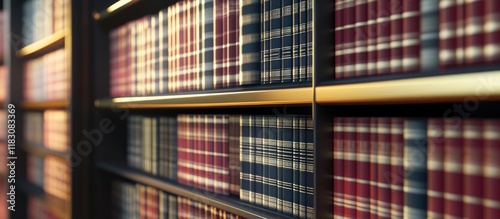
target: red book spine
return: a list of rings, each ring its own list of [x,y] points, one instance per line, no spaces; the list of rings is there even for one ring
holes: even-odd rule
[[[465,63],[469,65],[476,65],[481,63],[484,61],[483,50],[485,45],[484,42],[485,33],[483,28],[485,11],[485,0],[477,0],[465,3],[465,31],[464,29],[465,37]]]
[[[456,45],[456,62],[457,66],[463,66],[465,63],[465,22],[466,18],[465,11],[465,1],[467,0],[456,0],[456,6],[455,10],[456,16],[456,30],[455,28],[456,40],[457,44]]]
[[[221,135],[222,153],[221,157],[222,161],[222,170],[223,176],[222,180],[223,186],[222,193],[227,195],[230,192],[229,187],[230,182],[229,167],[229,141],[228,130],[229,120],[228,115],[221,115],[222,122],[221,129]]]
[[[377,182],[378,172],[378,163],[377,159],[378,149],[378,138],[377,125],[378,123],[377,118],[370,118],[369,123],[369,132],[370,146],[369,144],[370,150],[370,159],[369,163],[370,165],[369,170],[370,196],[370,219],[377,219],[378,217],[377,198],[378,200],[378,186]]]
[[[368,9],[368,5],[367,0],[357,0],[355,8],[355,23],[356,21],[355,28],[355,54],[356,54],[355,58],[356,62],[355,67],[355,77],[362,77],[367,75],[367,63],[368,59],[367,46],[367,27],[368,15],[367,11]]]
[[[203,173],[203,169],[205,165],[205,164],[201,158],[202,154],[203,152],[204,154],[203,148],[201,148],[201,141],[200,137],[201,132],[200,127],[202,121],[200,115],[196,114],[192,115],[193,121],[192,140],[193,149],[192,154],[193,152],[193,159],[190,161],[194,164],[193,167],[193,178],[195,187],[199,189],[203,189],[204,185],[204,180],[202,180]]]
[[[239,195],[240,189],[240,171],[239,146],[240,142],[239,139],[240,135],[240,131],[239,116],[231,115],[229,118],[229,128],[228,132],[229,138],[229,157],[230,179],[230,193],[234,195]]]
[[[403,29],[403,18],[402,14],[403,10],[403,0],[391,0],[390,5],[390,52],[390,73],[397,74],[401,73],[402,69],[402,63],[403,53],[402,49]]]
[[[377,17],[378,19],[377,0],[368,0],[367,11],[368,16],[367,27],[367,75],[377,75],[377,42],[378,28]]]
[[[378,0],[377,3],[378,16],[377,21],[378,25],[377,32],[378,30],[377,41],[377,74],[379,75],[386,74],[390,73],[390,61],[391,57],[390,53],[390,39],[391,35],[390,20],[390,0]]]
[[[356,177],[356,122],[355,118],[349,117],[344,118],[344,171],[345,175],[344,180],[344,207],[345,217],[355,218],[357,214],[356,205],[356,189],[357,191]]]
[[[334,165],[333,169],[334,173],[333,179],[334,193],[334,208],[333,210],[334,218],[344,218],[344,196],[345,192],[344,187],[344,175],[345,177],[344,168],[344,118],[340,117],[335,117],[334,122],[333,131],[334,129],[333,138],[333,147]]]
[[[485,120],[484,125],[483,140],[484,138],[484,153],[483,157],[484,161],[483,173],[484,179],[484,197],[483,202],[484,208],[484,219],[490,219],[497,218],[500,214],[500,168],[500,120],[496,119],[492,119],[488,120]]]
[[[435,218],[437,219],[444,218],[444,168],[443,170],[444,162],[444,123],[443,119],[428,119],[428,128],[427,132],[428,140],[428,161],[427,165],[428,169],[428,212],[427,214],[428,218]]]
[[[174,10],[177,4],[173,4],[173,5],[167,8],[167,17],[168,27],[166,31],[167,31],[167,55],[168,53],[167,62],[168,66],[167,81],[168,85],[167,88],[167,92],[172,92],[173,90],[174,85],[173,81],[173,77],[176,73],[174,66],[175,47],[174,45],[175,39],[174,34],[175,36],[177,26],[173,18]]]
[[[484,147],[482,135],[482,120],[476,119],[467,119],[463,120],[464,124],[463,132],[464,140],[464,160],[463,164],[464,166],[463,170],[464,176],[464,218],[483,218],[482,203],[483,191],[483,187],[477,185],[484,185],[482,172],[483,168],[483,159]]]
[[[186,115],[178,115],[177,118],[177,153],[178,158],[177,161],[178,162],[177,169],[177,178],[179,183],[183,184],[187,184],[186,180],[185,179],[186,168],[185,167],[186,163],[185,158],[185,149],[186,141],[185,143],[186,136],[185,138],[186,133],[185,126],[185,119]]]
[[[420,5],[420,0],[402,0],[403,9],[402,26],[402,39],[401,37],[402,45],[402,66],[401,71],[405,73],[409,73],[418,72],[420,69],[420,31],[421,22]]]
[[[403,188],[404,184],[404,165],[403,161],[404,155],[404,144],[403,127],[404,123],[402,118],[391,118],[390,136],[391,146],[391,173],[387,179],[391,184],[391,218],[399,218],[403,217],[404,197],[404,192]]]
[[[343,60],[344,62],[343,53],[343,42],[344,44],[343,35],[343,29],[344,25],[343,16],[343,0],[335,0],[335,30],[334,28],[335,36],[335,79],[341,79],[343,76]]]
[[[147,219],[147,201],[146,186],[142,185],[138,185],[139,201],[139,218],[142,219]]]
[[[344,41],[343,46],[343,55],[344,59],[343,64],[343,74],[342,78],[350,78],[355,76],[355,45],[356,41],[355,32],[355,1],[345,1],[344,4],[343,16],[344,20],[343,39]]]
[[[222,62],[221,60],[222,68],[222,87],[227,87],[228,85],[229,72],[228,71],[228,65],[229,37],[229,25],[228,27],[229,19],[229,5],[227,0],[223,0],[222,3],[222,34],[222,46],[223,44],[222,53]]]
[[[369,144],[370,140],[369,125],[369,118],[365,117],[356,118],[356,162],[357,160],[356,169],[356,181],[357,185],[356,194],[356,201],[357,213],[356,218],[366,218],[366,219],[370,217],[370,186],[369,182],[370,176],[370,162],[369,158],[370,153]]]
[[[181,44],[181,50],[180,54],[181,58],[180,69],[181,72],[180,77],[180,88],[179,92],[189,91],[189,78],[190,64],[191,66],[190,59],[190,45],[191,41],[190,36],[190,15],[189,11],[190,7],[190,1],[182,1],[181,4],[181,14],[180,12],[181,20]]]
[[[239,85],[239,76],[238,78],[239,70],[239,20],[240,10],[239,1],[229,1],[230,8],[229,27],[229,55],[228,59],[229,69],[229,82],[228,87],[234,87]]]
[[[116,97],[116,80],[117,60],[118,62],[117,55],[117,51],[118,45],[117,41],[118,37],[118,29],[114,29],[109,32],[110,43],[110,96],[112,97]],[[26,91],[25,94],[27,93]]]
[[[500,28],[498,28],[498,17],[500,17],[500,2],[496,0],[485,0],[485,13],[484,28],[485,36],[484,41],[485,39],[484,46],[485,44],[484,53],[484,58],[486,62],[494,62],[500,60]]]
[[[222,172],[224,171],[223,162],[223,146],[224,148],[222,137],[223,128],[222,123],[222,116],[218,114],[214,116],[214,137],[213,135],[214,141],[214,158],[215,164],[212,168],[213,174],[212,180],[214,180],[215,185],[215,193],[217,193],[224,194],[225,190],[224,189],[223,181],[224,179],[224,175]]]
[[[456,53],[457,43],[455,30],[457,27],[456,1],[444,0],[440,0],[439,6],[440,10],[440,22],[439,26],[440,32],[439,31],[440,47],[439,51],[440,61],[440,65],[442,69],[447,69],[451,68],[455,66],[457,62],[456,57]]]
[[[463,182],[464,178],[463,173],[463,143],[462,128],[461,124],[457,124],[456,120],[446,119],[444,125],[445,134],[444,163],[444,209],[445,217],[448,216],[460,218],[463,218]]]
[[[159,203],[158,198],[158,190],[152,187],[147,186],[147,218],[150,219],[157,219],[159,215],[159,211],[158,204]]]
[[[205,115],[205,145],[206,151],[208,151],[212,152],[215,150],[214,145],[214,140],[212,132],[213,133],[214,133],[213,116],[211,115]],[[209,153],[205,153],[205,161],[207,165],[206,171],[205,174],[205,178],[210,181],[213,177],[212,171],[209,170],[209,167],[213,167],[215,163],[214,158],[214,156]],[[214,185],[210,183],[207,183],[206,186],[205,190],[213,192],[214,190]]]
[[[391,150],[390,139],[391,141],[390,127],[391,123],[389,118],[378,118],[377,135],[378,147],[377,170],[378,176],[377,174],[378,192],[377,190],[378,198],[377,202],[378,210],[378,218],[390,218],[391,206],[391,187],[389,179],[389,175],[391,171],[391,165],[390,160]]]
[[[214,13],[215,11],[214,18],[214,89],[222,88],[223,76],[223,70],[222,66],[224,61],[223,56],[223,50],[222,48],[224,44],[224,37],[223,23],[224,19],[223,14],[224,9],[223,8],[223,0],[214,0]]]

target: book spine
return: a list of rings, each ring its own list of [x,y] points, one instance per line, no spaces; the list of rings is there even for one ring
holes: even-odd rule
[[[369,140],[370,138],[369,147],[370,154],[369,159],[369,170],[370,196],[369,194],[370,202],[370,219],[374,219],[378,218],[378,210],[377,206],[378,194],[378,185],[377,181],[378,173],[378,119],[373,117],[369,118]]]
[[[294,193],[293,188],[293,171],[294,173],[293,164],[293,140],[294,135],[293,130],[293,118],[290,116],[284,116],[283,119],[283,139],[282,143],[283,149],[283,158],[282,162],[283,166],[282,170],[283,182],[282,181],[283,187],[283,212],[289,215],[293,215],[293,197]]]
[[[306,217],[311,219],[314,218],[314,161],[314,125],[313,121],[311,117],[306,117],[306,137],[307,141],[306,146],[306,190],[306,208],[307,212]]]
[[[282,28],[281,32],[282,38],[282,42],[281,49],[282,47],[282,52],[281,67],[282,65],[281,74],[281,83],[289,83],[293,81],[292,75],[293,65],[293,31],[292,33],[293,25],[293,6],[292,4],[293,0],[282,0],[281,12],[282,18]]]
[[[278,174],[277,157],[278,151],[277,147],[278,129],[278,120],[276,116],[269,116],[268,119],[268,133],[269,131],[268,140],[269,156],[268,160],[268,164],[269,186],[269,202],[268,207],[271,209],[278,209]]]
[[[485,0],[477,0],[475,1],[467,1],[465,4],[465,28],[464,32],[465,36],[465,63],[468,65],[476,65],[481,64],[484,60],[484,55],[483,50],[485,46],[484,40],[485,38],[485,32],[483,28],[483,24],[485,23]]]
[[[440,58],[440,65],[442,69],[448,69],[456,65],[457,62],[456,57],[457,40],[456,39],[455,29],[457,28],[457,15],[455,11],[456,7],[456,1],[446,0],[440,0],[439,4],[440,12],[440,30],[439,34],[440,42],[440,50],[439,54]]]
[[[391,170],[390,174],[386,175],[387,180],[391,183],[391,217],[403,217],[403,209],[405,205],[404,198],[404,192],[403,188],[404,184],[404,173],[405,169],[403,165],[404,151],[404,141],[403,132],[404,122],[402,118],[391,118],[390,121],[391,125],[390,130],[391,158],[390,162],[391,164]]]
[[[299,6],[300,20],[299,28],[300,40],[300,69],[299,73],[300,81],[307,81],[307,0],[300,0]]]
[[[428,188],[427,192],[428,200],[428,204],[427,217],[432,218],[444,218],[444,167],[444,144],[445,140],[444,135],[444,120],[439,118],[432,118],[428,120],[428,126],[427,130],[428,142],[428,160],[427,164],[428,174]]]
[[[444,121],[445,140],[444,151],[444,166],[443,164],[444,172],[444,211],[445,217],[456,217],[463,218],[463,182],[464,178],[463,171],[463,145],[462,126],[451,119],[448,119]]]
[[[270,1],[270,29],[271,27],[270,34],[270,83],[281,83],[282,65],[281,67],[282,51],[282,34],[281,36],[283,26],[282,25],[281,5],[281,1]]]
[[[377,192],[378,198],[377,202],[378,212],[378,218],[390,218],[391,206],[391,194],[390,183],[387,176],[391,173],[390,156],[391,152],[390,137],[390,118],[378,118],[377,123],[377,139],[378,143],[377,147],[378,151],[377,164],[377,181],[378,187]]]
[[[270,170],[269,165],[269,159],[271,158],[270,153],[271,150],[269,142],[269,135],[270,137],[269,129],[270,131],[269,122],[269,116],[262,115],[262,119],[263,136],[262,143],[263,159],[262,163],[263,167],[263,201],[262,206],[267,207],[271,206],[270,205],[270,190],[269,192],[270,186],[270,177],[274,177],[269,174]]]
[[[355,28],[356,16],[355,1],[344,1],[343,12],[344,27],[343,32],[343,55],[344,59],[343,64],[343,78],[351,78],[355,76],[355,66],[356,62],[355,57],[356,59],[355,49],[356,37]]]
[[[391,34],[390,21],[390,5],[390,0],[378,0],[377,3],[377,10],[379,15],[377,19],[378,26],[377,31],[377,74],[381,75],[390,73],[390,61],[391,57],[390,52],[390,38]]]
[[[402,38],[400,38],[401,42],[402,50],[402,67],[400,70],[404,73],[411,73],[416,72],[420,70],[420,62],[421,56],[420,47],[421,43],[420,39],[421,33],[420,35],[421,19],[422,19],[420,11],[420,1],[414,0],[400,1],[402,5],[402,23],[401,21],[402,29]],[[424,22],[425,25],[431,26],[431,24],[428,24]]]
[[[193,135],[193,146],[194,150],[193,151],[194,159],[190,161],[195,164],[193,168],[194,168],[194,176],[195,186],[200,189],[205,189],[210,182],[206,176],[207,172],[211,170],[207,167],[207,163],[205,159],[206,148],[204,143],[205,139],[204,133],[205,133],[202,127],[206,121],[204,121],[204,116],[199,114],[195,114],[197,115],[193,115],[194,124],[193,125],[194,130],[192,131]],[[219,136],[214,136],[217,137]]]
[[[239,195],[240,185],[240,175],[239,148],[240,127],[239,118],[235,115],[229,115],[229,127],[228,131],[229,139],[229,156],[230,190],[230,194],[235,195]]]
[[[345,175],[344,182],[344,211],[345,217],[354,218],[357,216],[356,202],[357,185],[356,180],[356,164],[357,166],[356,157],[356,121],[354,117],[345,117],[344,120],[344,171]]]
[[[256,169],[256,148],[255,150],[256,145],[255,143],[256,139],[255,120],[255,116],[251,115],[249,115],[249,151],[250,167],[249,182],[250,180],[249,198],[249,202],[252,203],[256,203],[255,194],[255,183],[256,179],[255,175]]]
[[[170,125],[171,135],[170,134],[171,142],[170,146],[171,156],[171,164],[170,175],[172,180],[177,180],[178,162],[179,157],[177,147],[178,149],[178,140],[177,142],[178,137],[178,133],[177,126],[178,122],[176,117],[172,117],[170,121]]]
[[[223,186],[222,193],[226,195],[230,194],[230,182],[229,157],[229,136],[228,132],[229,126],[229,116],[227,115],[221,115],[222,124],[221,128],[222,156],[222,174],[223,172],[222,179],[222,184]]]
[[[403,29],[403,0],[390,0],[390,5],[389,9],[390,15],[389,20],[390,18],[390,41],[389,45],[390,49],[390,73],[395,74],[401,73],[402,69],[403,49],[402,51]],[[415,24],[418,26],[419,23]]]
[[[456,27],[455,32],[457,45],[456,43],[456,64],[459,66],[463,66],[465,63],[465,29],[466,25],[465,2],[467,0],[456,0],[456,6],[455,10],[456,16]]]
[[[177,178],[179,183],[182,184],[187,184],[187,182],[185,176],[187,171],[187,167],[186,152],[185,147],[186,149],[186,138],[187,140],[186,131],[186,115],[181,114],[177,116],[178,123],[177,128],[177,152],[178,156],[177,163],[178,168],[177,173]]]
[[[404,181],[404,218],[429,218],[427,215],[427,178],[428,174],[427,169],[427,121],[424,119],[406,119],[404,122],[404,160],[405,160],[403,173]]]
[[[221,87],[227,87],[228,83],[229,74],[228,71],[228,49],[230,45],[229,44],[229,27],[228,22],[229,12],[229,6],[228,1],[224,1],[223,0],[221,10],[222,8],[222,45],[224,45],[222,49],[222,82]]]
[[[300,128],[299,117],[295,116],[293,118],[293,146],[292,144],[293,150],[293,214],[294,218],[299,216],[300,196],[300,192],[299,188],[300,178],[299,180],[300,174],[300,165],[299,152],[300,132]]]
[[[483,29],[485,33],[484,44],[484,61],[489,63],[493,63],[500,59],[500,30],[497,26],[498,18],[500,15],[500,5],[498,1],[492,0],[485,0],[485,9]]]
[[[240,0],[241,9],[239,25],[239,37],[240,45],[239,52],[240,58],[239,85],[246,85],[259,84],[261,77],[261,65],[260,61],[262,56],[261,54],[265,50],[260,51],[264,44],[263,41],[263,34],[261,34],[261,25],[265,22],[261,18],[261,6],[259,0],[254,0],[248,1]],[[259,39],[259,34],[260,36],[260,42]]]
[[[223,12],[224,8],[222,0],[214,0],[214,80],[213,89],[217,89],[222,87],[223,77],[223,49],[224,43],[223,45],[224,36],[223,27],[224,21]]]
[[[343,42],[344,44],[343,33],[344,24],[343,17],[343,0],[335,0],[335,25],[334,29],[335,37],[335,79],[341,79],[343,76],[343,60],[344,62],[343,53]],[[295,16],[296,12],[295,12],[297,5],[294,0],[294,47],[296,42],[295,39],[296,34],[295,31],[295,23],[296,21]]]
[[[500,172],[498,168],[500,165],[500,148],[498,147],[500,144],[500,120],[497,119],[485,120],[484,123],[483,140],[484,138],[484,165],[483,169],[484,183],[484,196],[483,203],[484,219],[492,219],[497,217],[500,213],[500,187],[497,186],[500,184]]]
[[[344,118],[340,117],[334,117],[333,126],[333,172],[333,209],[333,218],[343,218],[344,214],[344,152],[344,135],[344,126],[343,122]]]
[[[299,174],[300,172],[299,179],[299,191],[300,195],[299,200],[299,217],[302,218],[306,218],[306,203],[307,199],[306,194],[306,149],[307,145],[306,130],[307,126],[306,125],[306,118],[301,116],[300,118],[299,116],[299,128],[300,132],[299,141]]]
[[[283,122],[283,116],[279,115],[278,117],[277,115],[277,128],[276,145],[275,143],[276,151],[276,164],[277,178],[276,182],[277,190],[277,211],[283,213],[284,211],[283,206],[284,208],[283,201],[283,174],[282,176],[283,170],[283,129],[284,131]]]
[[[292,3],[292,57],[293,61],[292,62],[293,67],[292,68],[292,81],[295,82],[299,82],[300,80],[300,74],[299,76],[300,68],[300,30],[299,32],[300,26],[300,13],[299,8],[300,4],[300,0],[293,0]],[[338,66],[337,62],[335,65]],[[336,55],[336,60],[338,59]],[[336,37],[336,41],[337,43],[337,39]]]
[[[263,198],[263,155],[262,144],[263,136],[262,115],[254,115],[255,121],[254,125],[255,133],[255,142],[254,146],[255,154],[255,161],[254,165],[255,169],[254,175],[255,175],[254,189],[255,199],[255,204],[262,206]]]
[[[269,0],[261,0],[260,3],[261,12],[260,15],[261,19],[260,26],[261,50],[261,71],[260,76],[262,85],[263,84],[268,84],[268,78],[269,74],[268,70],[269,52],[269,21],[270,17],[269,12]]]
[[[314,27],[314,4],[313,0],[307,0],[307,23],[306,27],[307,33],[307,69],[307,73],[306,78],[307,76],[307,81],[312,81],[313,77],[313,65],[314,39],[313,35]]]
[[[241,168],[240,175],[240,193],[239,193],[241,201],[249,201],[250,179],[250,164],[251,166],[250,159],[250,150],[249,139],[250,131],[249,116],[245,115],[240,115],[240,145],[239,149],[240,155],[240,164]]]
[[[464,202],[463,215],[466,218],[470,218],[475,217],[484,218],[482,205],[483,193],[484,195],[483,187],[477,185],[484,185],[483,169],[484,165],[483,164],[484,146],[482,134],[483,132],[483,121],[479,119],[467,119],[463,121],[464,152],[463,172],[464,176],[464,185],[463,192],[464,196],[463,201]]]
[[[367,37],[368,5],[367,0],[356,0],[355,11],[355,62],[356,60],[355,68],[355,72],[354,77],[363,77],[367,75],[367,63],[368,59],[367,46]]]
[[[370,153],[369,142],[370,144],[369,122],[369,118],[365,117],[360,118],[356,118],[356,126],[355,130],[356,134],[355,138],[356,140],[356,168],[356,182],[357,186],[356,191],[356,207],[357,211],[356,218],[370,218],[370,186],[369,182],[370,178],[370,161],[369,157]]]
[[[241,12],[241,7],[244,5],[240,5],[238,1],[229,1],[230,8],[229,23],[230,34],[229,41],[230,44],[228,61],[229,59],[229,77],[230,75],[229,87],[237,87],[240,83],[239,78],[241,62],[240,64],[241,59],[240,54],[240,44],[241,44],[239,36],[240,34],[240,20],[239,20]]]

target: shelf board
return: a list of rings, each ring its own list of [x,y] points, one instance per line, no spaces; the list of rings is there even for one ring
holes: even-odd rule
[[[35,102],[37,101],[31,102],[26,102],[22,103],[22,107],[25,109],[34,110],[53,109],[58,109],[67,108],[69,105],[69,101],[65,100],[62,100],[58,101],[45,101]]]
[[[276,212],[248,204],[227,196],[214,194],[200,191],[173,183],[165,181],[159,178],[148,175],[139,171],[128,168],[125,168],[103,162],[97,162],[97,167],[103,170],[128,179],[139,183],[157,188],[172,194],[193,199],[201,202],[244,217],[247,218],[264,218],[291,219],[291,216],[283,215]]]
[[[63,159],[67,159],[69,158],[69,154],[66,152],[61,152],[52,150],[44,147],[38,146],[30,146],[26,145],[22,147],[22,148],[27,152],[35,154],[42,156],[54,156]]]
[[[64,40],[66,35],[66,31],[65,30],[61,30],[59,31],[54,33],[42,39],[24,47],[18,51],[17,52],[17,56],[21,58],[28,58],[38,56],[60,48],[64,48]]]
[[[107,9],[100,12],[93,12],[93,19],[103,24],[109,28],[116,27],[129,21],[137,19],[145,15],[150,14],[156,13],[162,9],[165,8],[174,3],[178,1],[174,0],[164,0],[160,1],[142,0],[120,0],[108,7]]]
[[[466,101],[469,98],[485,101],[500,100],[500,71],[488,71],[490,72],[458,74],[394,80],[352,84],[320,86],[316,87],[316,99],[317,103],[328,104],[360,104],[425,103],[448,102]]]
[[[224,107],[259,106],[282,105],[292,105],[311,104],[313,95],[311,86],[302,88],[293,88],[262,90],[246,91],[230,92],[210,93],[196,94],[179,94],[159,96],[135,97],[124,97],[95,100],[95,106],[99,108],[109,108],[113,107],[122,108],[191,108]]]

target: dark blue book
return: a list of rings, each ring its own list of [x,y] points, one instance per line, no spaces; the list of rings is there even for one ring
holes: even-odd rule
[[[281,115],[277,117],[277,137],[276,141],[277,157],[276,159],[277,163],[277,185],[278,191],[277,189],[278,194],[277,199],[277,211],[279,212],[283,212],[283,170],[282,172],[283,166],[283,115],[282,117]]]
[[[413,218],[427,218],[427,161],[427,119],[407,119],[404,123],[404,160],[409,162],[404,162],[404,169],[405,173],[404,186],[405,196],[404,200],[405,206],[404,215]]]
[[[281,34],[282,30],[281,1],[276,0],[270,0],[270,10],[271,14],[270,19],[270,41],[271,39],[270,46],[270,83],[281,83],[281,74],[282,66],[281,62],[282,54],[282,38]]]
[[[253,164],[254,166],[254,175],[255,179],[253,183],[254,183],[254,190],[253,190],[255,197],[255,204],[262,206],[263,198],[263,157],[262,142],[263,136],[262,119],[262,115],[254,115],[252,124],[255,131],[254,138],[255,142],[254,142],[253,146],[255,153],[255,160]]]
[[[282,30],[281,34],[282,38],[282,57],[281,61],[282,61],[281,83],[287,83],[292,82],[293,58],[293,34],[293,9],[292,0],[282,0]]]
[[[270,41],[270,4],[269,0],[261,0],[261,29],[260,33],[261,41],[261,84],[268,84],[269,82],[270,69],[269,69]]]
[[[214,3],[213,0],[205,0],[204,2],[202,14],[204,15],[201,22],[204,29],[201,33],[203,34],[202,38],[203,44],[202,48],[204,49],[203,58],[200,60],[203,74],[201,80],[201,89],[206,90],[213,89],[214,85],[214,18],[215,16],[213,12]]]
[[[300,34],[299,30],[300,22],[300,15],[299,10],[300,0],[293,0],[292,5],[292,45],[293,43],[292,50],[292,78],[293,82],[299,82],[300,80],[299,72],[300,70]]]
[[[307,213],[306,214],[307,218],[314,218],[314,139],[313,122],[312,118],[308,117],[306,126],[306,141],[307,139],[306,148],[306,209]]]
[[[262,116],[263,138],[262,140],[263,160],[263,204],[261,204],[265,207],[269,207],[269,195],[270,183],[269,178],[272,177],[269,173],[269,161],[270,157],[269,138],[269,116],[263,115],[265,116]]]
[[[300,37],[299,46],[299,54],[300,60],[299,75],[300,81],[307,81],[307,0],[301,0],[299,4],[299,39]]]
[[[299,127],[300,131],[299,138],[299,174],[300,172],[299,181],[299,218],[306,218],[307,209],[307,202],[306,204],[307,196],[307,189],[306,191],[307,183],[306,161],[307,143],[307,118],[301,116],[299,120]]]
[[[294,194],[293,187],[293,139],[294,135],[293,131],[293,117],[289,116],[283,117],[282,133],[282,155],[282,170],[281,168],[283,178],[282,179],[282,192],[283,212],[290,215],[293,215],[293,196]]]
[[[250,181],[250,168],[251,164],[250,159],[250,147],[249,143],[250,133],[250,125],[249,116],[241,115],[240,120],[240,164],[241,168],[240,173],[240,199],[244,201],[249,201]]]
[[[313,75],[313,70],[312,66],[313,62],[313,45],[314,47],[313,31],[314,27],[313,16],[314,11],[313,6],[313,1],[311,0],[307,0],[307,23],[306,27],[307,37],[307,68],[306,66],[307,71],[306,75],[307,79],[307,81],[312,81]]]
[[[177,181],[177,162],[178,158],[177,149],[177,117],[171,117],[169,120],[169,124],[170,136],[169,134],[170,143],[168,146],[170,150],[169,154],[170,156],[170,167],[169,171],[170,179],[175,181],[176,179]]]
[[[293,215],[296,217],[300,216],[299,215],[300,201],[300,192],[299,188],[300,180],[300,161],[299,157],[300,157],[299,151],[300,135],[300,121],[299,117],[295,116],[293,118],[293,146],[292,144],[293,150]]]
[[[178,200],[177,196],[170,194],[169,195],[169,199],[168,208],[169,206],[168,213],[168,218],[171,219],[173,218],[174,219],[178,217]]]
[[[273,209],[277,209],[278,198],[277,175],[278,177],[277,164],[277,139],[278,135],[277,118],[276,116],[269,116],[269,135],[268,139],[269,147],[269,159],[268,163],[269,179],[269,208]]]
[[[241,24],[240,37],[241,42],[240,43],[241,47],[240,51],[241,69],[239,75],[240,85],[244,85],[259,84],[261,79],[261,51],[265,51],[260,47],[263,45],[262,40],[262,36],[260,39],[255,36],[261,35],[261,26],[263,23],[261,17],[261,4],[259,0],[250,0],[246,1],[242,1],[241,10],[241,18],[245,18],[240,20]]]
[[[255,118],[253,115],[249,115],[249,143],[248,141],[249,149],[249,161],[250,165],[249,172],[249,182],[250,180],[249,187],[250,185],[249,192],[249,202],[252,203],[256,203],[255,196],[255,167],[256,169],[255,160],[255,135],[256,131],[254,125],[255,127]]]

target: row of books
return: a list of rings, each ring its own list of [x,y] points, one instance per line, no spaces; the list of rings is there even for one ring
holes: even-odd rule
[[[68,112],[64,110],[48,110],[44,111],[30,111],[24,113],[24,141],[28,146],[43,147],[56,151],[65,152],[68,150],[70,140],[69,137],[69,119]]]
[[[264,0],[260,2],[261,17],[260,22],[260,31],[256,28],[256,32],[260,32],[261,43],[261,80],[263,84],[267,84],[293,82],[311,81],[313,73],[313,31],[314,25],[313,18],[314,9],[312,0],[283,0],[279,1],[271,0]],[[256,7],[253,12],[256,14],[260,11]],[[259,1],[250,1],[254,3]]]
[[[399,0],[357,0],[351,1],[335,0],[335,79],[391,74],[401,74],[421,71],[434,65],[444,70],[462,67],[475,66],[489,63],[494,64],[499,60],[500,48],[500,31],[496,27],[497,17],[500,12],[500,7],[496,0],[479,0],[475,1],[451,0],[430,1],[426,0],[413,0],[409,1]]]
[[[209,218],[220,218],[243,219],[243,217],[186,197],[176,196],[152,187],[139,184],[135,184],[123,181],[112,181],[112,195],[113,211],[112,209],[113,218],[135,218],[154,219]]]
[[[32,154],[27,154],[27,177],[28,181],[44,189],[45,193],[63,202],[66,202],[70,200],[70,172],[69,165],[67,161],[63,159],[50,156],[46,156],[44,157]]]
[[[22,32],[23,37],[22,40],[24,45],[28,45],[44,38],[58,31],[64,30],[67,10],[66,8],[69,4],[68,0],[28,0],[23,3]]]
[[[41,57],[29,60],[24,63],[24,100],[29,101],[67,100],[69,96],[69,82],[70,78],[66,66],[66,55],[64,49],[60,49],[46,54]]]
[[[136,115],[133,115],[128,118],[128,132],[127,155],[127,162],[128,166],[139,169],[154,175],[158,175],[169,179],[176,180],[177,178],[177,117],[152,117]]]
[[[333,212],[335,217],[360,218],[452,218],[496,218],[500,212],[500,191],[498,185],[500,181],[500,123],[498,119],[411,118],[410,118],[337,117],[333,122],[333,170]]]
[[[283,83],[309,81],[312,79],[313,29],[313,5],[311,0],[256,1],[204,0],[182,0],[154,15],[140,18],[110,31],[110,95],[114,97],[119,96],[136,96],[191,91],[215,89],[257,84]]]
[[[314,165],[313,154],[314,150],[313,139],[313,126],[311,117],[299,116],[282,116],[242,115],[240,122],[241,129],[240,138],[241,180],[240,199],[252,203],[266,207],[279,212],[301,218],[313,218],[314,213],[313,198],[313,174]]]

